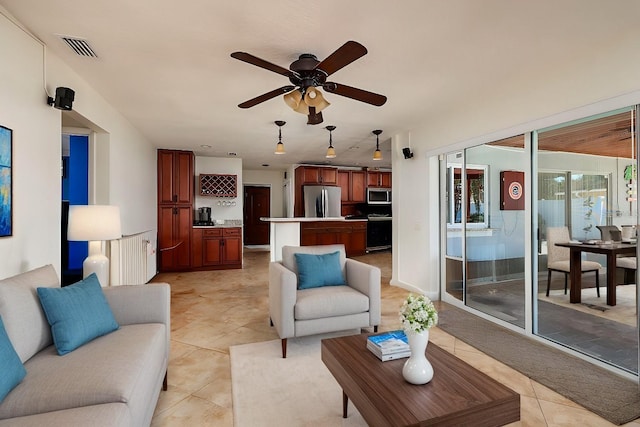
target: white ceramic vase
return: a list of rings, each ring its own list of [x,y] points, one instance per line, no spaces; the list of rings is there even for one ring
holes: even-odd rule
[[[429,330],[423,332],[417,333],[410,331],[405,331],[408,338],[409,344],[411,351],[411,355],[405,363],[402,371],[404,379],[409,383],[419,385],[429,383],[433,377],[434,372],[432,366],[426,357],[426,351],[429,335]]]

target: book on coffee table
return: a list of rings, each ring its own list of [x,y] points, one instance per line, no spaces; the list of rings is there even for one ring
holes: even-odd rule
[[[367,339],[367,348],[379,358],[380,360],[385,361],[408,357],[410,356],[410,348],[408,344],[408,340],[403,330],[394,330],[396,331],[391,331],[369,336]]]

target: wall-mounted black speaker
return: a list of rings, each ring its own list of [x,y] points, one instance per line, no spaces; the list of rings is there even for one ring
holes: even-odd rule
[[[65,110],[72,110],[72,105],[75,97],[75,93],[72,89],[64,87],[57,87],[56,92],[55,98],[48,97],[48,104],[53,105],[56,109]]]
[[[411,152],[410,148],[406,147],[402,149],[403,154],[405,159],[409,159],[413,157],[413,153]]]

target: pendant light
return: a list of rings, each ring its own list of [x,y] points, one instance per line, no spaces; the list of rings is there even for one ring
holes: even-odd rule
[[[329,146],[327,150],[326,157],[327,158],[334,158],[336,157],[336,153],[334,148],[332,144],[332,131],[335,130],[336,126],[330,125],[331,126],[326,126],[326,128],[330,133]]]
[[[279,127],[279,133],[278,142],[276,146],[275,154],[279,154],[278,155],[287,153],[285,152],[285,148],[283,142],[282,144],[281,127],[284,126],[287,122],[278,120],[278,121],[273,122]]]
[[[373,130],[372,133],[376,135],[376,149],[373,154],[373,160],[376,161],[382,160],[383,158],[382,154],[379,148],[379,135],[384,131],[380,130]]]

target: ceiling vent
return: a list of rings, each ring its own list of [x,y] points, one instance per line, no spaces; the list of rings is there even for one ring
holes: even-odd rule
[[[94,50],[89,44],[87,40],[69,36],[59,35],[63,42],[69,46],[78,56],[87,57],[97,58],[98,57]]]

